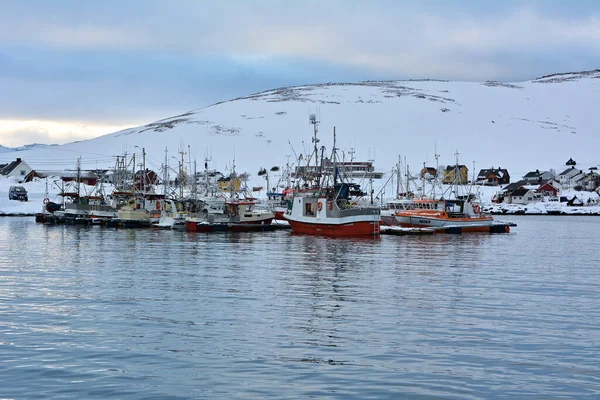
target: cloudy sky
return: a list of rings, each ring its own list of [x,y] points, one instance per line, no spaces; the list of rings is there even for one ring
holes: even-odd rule
[[[32,143],[63,143],[92,137],[139,125],[248,94],[283,86],[330,82],[431,78],[470,81],[494,80],[521,81],[553,73],[600,68],[600,3],[596,0],[421,0],[230,0],[214,1],[192,0],[113,0],[93,1],[68,0],[0,1],[0,145],[15,146]]]

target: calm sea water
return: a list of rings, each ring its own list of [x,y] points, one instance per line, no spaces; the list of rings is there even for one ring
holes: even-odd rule
[[[404,237],[384,236],[377,240],[340,240],[293,235],[286,231],[242,234],[201,234],[148,230],[115,230],[97,227],[45,226],[34,223],[32,218],[0,218],[0,398],[120,398],[124,399],[183,398],[300,398],[517,399],[600,398],[600,217],[517,217],[506,218],[518,224],[511,234],[489,235],[477,234]]]

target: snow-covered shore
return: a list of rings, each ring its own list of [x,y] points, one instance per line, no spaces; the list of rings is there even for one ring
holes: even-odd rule
[[[600,205],[595,205],[569,206],[565,203],[551,202],[535,202],[537,203],[521,204],[493,204],[487,205],[482,209],[493,214],[514,214],[537,215],[600,215]]]
[[[580,206],[568,206],[565,202],[548,201],[525,204],[492,203],[491,198],[499,189],[499,187],[479,187],[480,199],[484,211],[496,214],[504,214],[557,215],[600,215],[600,196],[593,192],[564,191],[560,195],[569,198],[576,196],[583,201],[584,205]],[[24,183],[20,183],[14,178],[0,177],[0,216],[33,215],[42,211],[43,201],[46,196],[52,201],[58,202],[59,187],[50,179],[42,179]],[[28,192],[29,201],[25,202],[7,199],[10,185],[19,185],[24,187]],[[89,193],[93,188],[84,185]]]
[[[38,181],[34,182],[20,183],[14,178],[0,177],[0,216],[34,215],[34,214],[42,211],[43,200],[45,197],[45,181]],[[9,188],[13,185],[23,186],[28,191],[28,201],[9,200]],[[56,189],[54,195],[58,193]]]
[[[33,215],[42,211],[44,198],[48,197],[50,201],[59,202],[61,201],[58,195],[60,191],[58,186],[53,182],[59,178],[40,179],[36,179],[30,182],[19,183],[16,177],[0,177],[0,216],[10,216]],[[12,185],[24,186],[28,193],[28,201],[9,200],[9,190]],[[93,187],[82,184],[82,193],[88,193],[92,191]]]

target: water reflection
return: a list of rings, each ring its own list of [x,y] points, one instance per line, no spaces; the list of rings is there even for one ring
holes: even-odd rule
[[[0,362],[4,369],[0,382],[5,398],[36,398],[41,392],[50,397],[105,397],[128,398],[161,397],[264,397],[493,398],[497,397],[576,398],[595,395],[600,370],[596,361],[600,317],[599,270],[594,262],[598,226],[586,219],[556,226],[551,219],[523,219],[511,235],[441,235],[418,237],[382,237],[376,240],[332,239],[292,235],[287,232],[200,234],[147,230],[113,230],[97,227],[43,226],[24,219],[0,219],[0,240],[13,244],[0,250]],[[566,248],[572,255],[563,257]]]

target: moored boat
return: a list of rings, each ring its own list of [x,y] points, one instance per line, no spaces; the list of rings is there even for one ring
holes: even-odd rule
[[[349,197],[350,188],[349,184],[341,183],[322,192],[300,192],[296,193],[290,207],[284,216],[288,221],[294,233],[329,236],[333,237],[356,236],[370,236],[379,235],[380,229],[380,207],[359,205]]]
[[[314,128],[314,136],[312,140],[314,147],[312,155],[308,158],[306,166],[296,169],[303,172],[295,174],[300,182],[284,216],[289,223],[293,233],[338,237],[361,236],[378,236],[380,232],[380,207],[370,204],[359,204],[356,200],[365,195],[358,184],[346,182],[338,182],[339,171],[337,167],[335,140],[335,127],[332,157],[332,167],[329,172],[322,164],[315,161],[315,165],[310,165],[310,159],[318,160],[319,154],[317,132],[318,121],[313,113],[310,117],[310,122]]]
[[[414,205],[412,209],[399,210],[394,215],[397,223],[400,227],[411,228],[432,228],[436,230],[451,233],[476,232],[490,232],[494,233],[509,232],[512,224],[495,221],[493,217],[489,214],[482,212],[479,204],[469,199],[443,200],[417,199],[413,201]]]
[[[270,225],[276,215],[266,210],[255,210],[256,202],[251,200],[228,200],[223,203],[222,212],[216,213],[206,212],[197,216],[191,216],[186,219],[185,226],[187,232],[208,232],[228,230],[231,231],[246,231],[267,230],[265,226]]]

